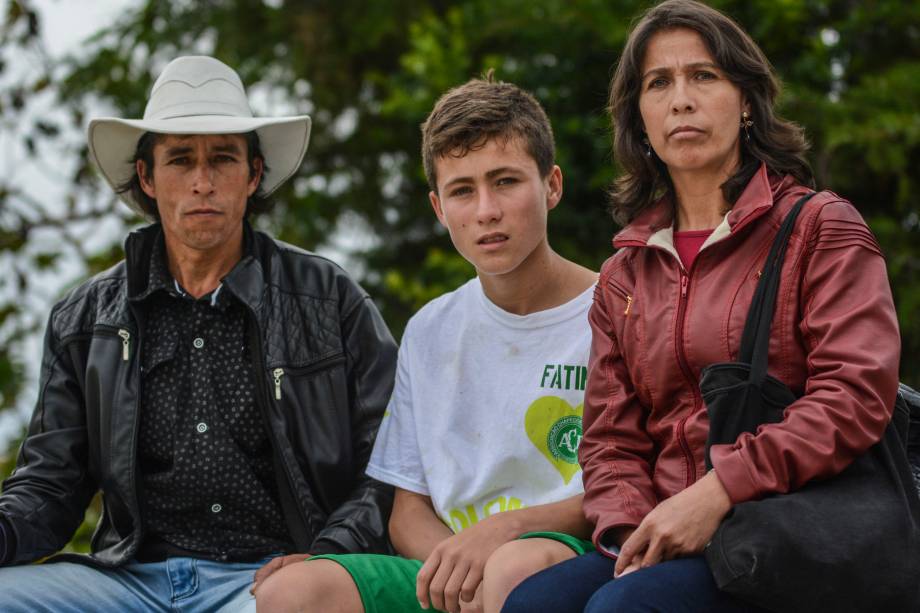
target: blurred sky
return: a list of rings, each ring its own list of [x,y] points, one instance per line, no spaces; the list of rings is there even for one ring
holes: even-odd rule
[[[128,7],[137,5],[139,0],[34,0],[33,5],[40,13],[41,34],[52,62],[70,54],[79,56],[81,46],[87,38],[116,19]],[[23,152],[15,134],[2,135],[3,146],[0,155],[0,171],[15,174],[21,184],[27,185],[31,194],[39,201],[53,207],[55,203],[63,203],[61,190],[66,188],[67,182],[53,180],[57,170],[66,173],[64,162],[55,158],[55,151],[42,151],[37,162],[30,162]],[[17,434],[22,424],[28,417],[35,402],[36,384],[41,347],[41,333],[24,343],[23,354],[27,379],[18,403],[18,411],[0,414],[0,454],[6,446],[6,441]],[[37,318],[44,322],[54,301],[58,298],[63,287],[84,272],[81,264],[76,259],[62,258],[61,264],[42,276],[42,291],[40,295],[24,297]],[[88,241],[100,247],[111,241],[111,234],[124,232],[119,224],[98,224],[87,232]],[[39,113],[54,112],[41,100],[32,112]],[[103,110],[87,109],[87,116],[103,114]],[[45,239],[49,243],[58,239],[50,232]],[[17,68],[25,72],[32,68],[26,64]],[[74,139],[83,139],[83,134],[73,134]],[[37,249],[41,249],[43,241],[39,240]]]
[[[33,5],[40,10],[42,34],[51,54],[57,57],[70,52],[78,53],[81,42],[101,28],[109,24],[127,7],[138,5],[137,0],[33,0]]]

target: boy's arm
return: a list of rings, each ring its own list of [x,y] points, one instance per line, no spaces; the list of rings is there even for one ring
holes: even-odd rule
[[[542,531],[560,532],[583,538],[590,536],[591,529],[583,514],[581,506],[583,495],[579,494],[561,501],[499,513],[485,518],[469,528],[438,542],[431,540],[421,528],[421,523],[405,524],[405,536],[414,541],[420,553],[425,547],[430,553],[425,557],[412,556],[425,561],[417,576],[416,596],[424,609],[430,606],[447,611],[459,611],[459,598],[471,602],[481,582],[486,561],[498,547],[529,532]],[[390,526],[392,542],[400,552],[406,555],[396,541],[393,517]],[[429,503],[429,514],[449,533],[448,529],[438,519]],[[397,489],[397,501],[401,495]]]
[[[430,497],[396,487],[393,507],[389,522],[389,530],[390,540],[398,554],[410,559],[426,560],[437,545],[452,536],[453,532],[435,513]]]

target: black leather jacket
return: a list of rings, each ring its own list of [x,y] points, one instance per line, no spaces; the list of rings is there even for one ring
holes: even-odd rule
[[[326,259],[276,241],[246,227],[252,255],[247,255],[224,280],[223,291],[230,291],[250,309],[248,332],[257,366],[258,399],[274,446],[279,487],[288,527],[299,549],[315,553],[377,551],[387,550],[386,530],[393,489],[363,474],[392,387],[396,361],[396,346],[382,318],[366,293],[337,266]],[[71,538],[96,490],[103,491],[103,515],[92,540],[91,562],[111,567],[130,561],[144,538],[143,506],[138,500],[136,451],[139,421],[140,353],[143,349],[142,314],[135,303],[145,292],[152,245],[161,229],[156,224],[132,233],[125,243],[126,259],[71,291],[52,311],[46,333],[37,404],[13,474],[6,480],[0,502],[0,513],[15,536],[15,548],[7,563],[29,562],[57,551]]]

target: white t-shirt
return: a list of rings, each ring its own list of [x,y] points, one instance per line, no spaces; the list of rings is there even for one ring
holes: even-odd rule
[[[395,386],[366,473],[379,480],[430,497],[436,512],[456,533],[496,512],[557,501],[583,492],[577,449],[582,433],[583,398],[591,333],[587,318],[593,295],[593,287],[561,306],[520,317],[499,308],[486,297],[477,278],[430,302],[409,321],[400,348]]]

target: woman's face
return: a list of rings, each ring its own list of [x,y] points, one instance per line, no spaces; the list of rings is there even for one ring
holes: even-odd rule
[[[734,173],[739,161],[740,124],[742,112],[749,109],[739,88],[727,78],[715,61],[698,33],[686,28],[659,31],[649,39],[643,63],[639,108],[647,137],[656,154],[667,166],[672,178],[682,174],[715,173],[726,177]]]

